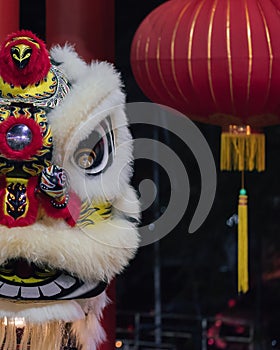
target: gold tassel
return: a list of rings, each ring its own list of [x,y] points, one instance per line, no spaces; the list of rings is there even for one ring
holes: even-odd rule
[[[239,195],[238,212],[238,293],[245,293],[249,290],[248,256],[248,218],[247,201],[248,199],[246,193],[246,189],[242,188]]]
[[[255,169],[258,171],[265,171],[265,135],[261,133],[251,133],[250,126],[245,126],[243,127],[230,125],[228,132],[222,132],[221,139],[221,162],[220,166],[221,170],[229,170],[227,171],[235,170],[242,171],[247,170],[251,171]]]

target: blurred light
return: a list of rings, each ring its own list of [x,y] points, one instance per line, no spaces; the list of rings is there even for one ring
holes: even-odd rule
[[[117,340],[115,343],[115,348],[119,349],[120,348],[123,346],[123,342],[121,340]]]
[[[240,325],[235,328],[237,329],[235,329],[237,334],[243,334],[245,331],[245,327]]]
[[[21,317],[21,318],[19,317],[17,318],[15,318],[15,326],[21,328],[19,327],[24,327],[25,325],[25,319]]]
[[[237,214],[233,214],[226,222],[226,224],[228,227],[232,227],[238,224],[238,216]]]
[[[277,345],[277,340],[272,340],[271,344],[273,348],[274,347]]]
[[[134,330],[134,326],[131,324],[127,326],[127,330],[130,332],[133,332]]]
[[[25,319],[22,317],[11,318],[7,319],[7,317],[4,317],[4,325],[10,324],[14,324],[16,327],[21,328],[25,326]]]
[[[228,302],[228,307],[231,308],[235,306],[236,304],[236,300],[234,299],[230,299]]]
[[[213,338],[209,338],[211,339],[208,339],[208,344],[209,346],[213,346],[215,344],[215,340]]]
[[[217,320],[215,323],[216,328],[217,327],[221,327],[222,323],[222,321],[221,320]]]

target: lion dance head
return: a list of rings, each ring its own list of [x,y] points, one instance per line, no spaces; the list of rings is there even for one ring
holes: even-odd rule
[[[103,62],[94,62],[88,65],[80,58],[71,46],[56,46],[48,52],[43,42],[29,31],[22,30],[7,37],[0,49],[0,346],[8,350],[15,350],[18,344],[22,350],[57,350],[63,348],[67,333],[71,335],[77,347],[87,350],[94,350],[106,338],[99,321],[107,301],[106,286],[116,274],[120,273],[134,255],[138,245],[137,227],[139,206],[135,191],[130,185],[132,157],[132,142],[124,109],[125,100],[119,75],[110,64]]]

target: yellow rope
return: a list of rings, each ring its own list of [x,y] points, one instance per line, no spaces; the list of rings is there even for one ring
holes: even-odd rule
[[[238,293],[246,293],[249,288],[249,283],[248,260],[248,219],[247,198],[246,191],[243,189],[241,189],[239,197],[238,212]]]

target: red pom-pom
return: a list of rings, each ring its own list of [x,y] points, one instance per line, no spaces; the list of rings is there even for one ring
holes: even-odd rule
[[[49,54],[43,41],[30,31],[26,30],[22,30],[17,32],[16,32],[9,35],[1,46],[0,51],[0,75],[4,81],[15,86],[25,86],[37,83],[46,77],[49,71],[51,66]],[[24,68],[20,68],[16,65],[11,52],[12,48],[22,44],[29,46],[32,51],[28,61]]]

